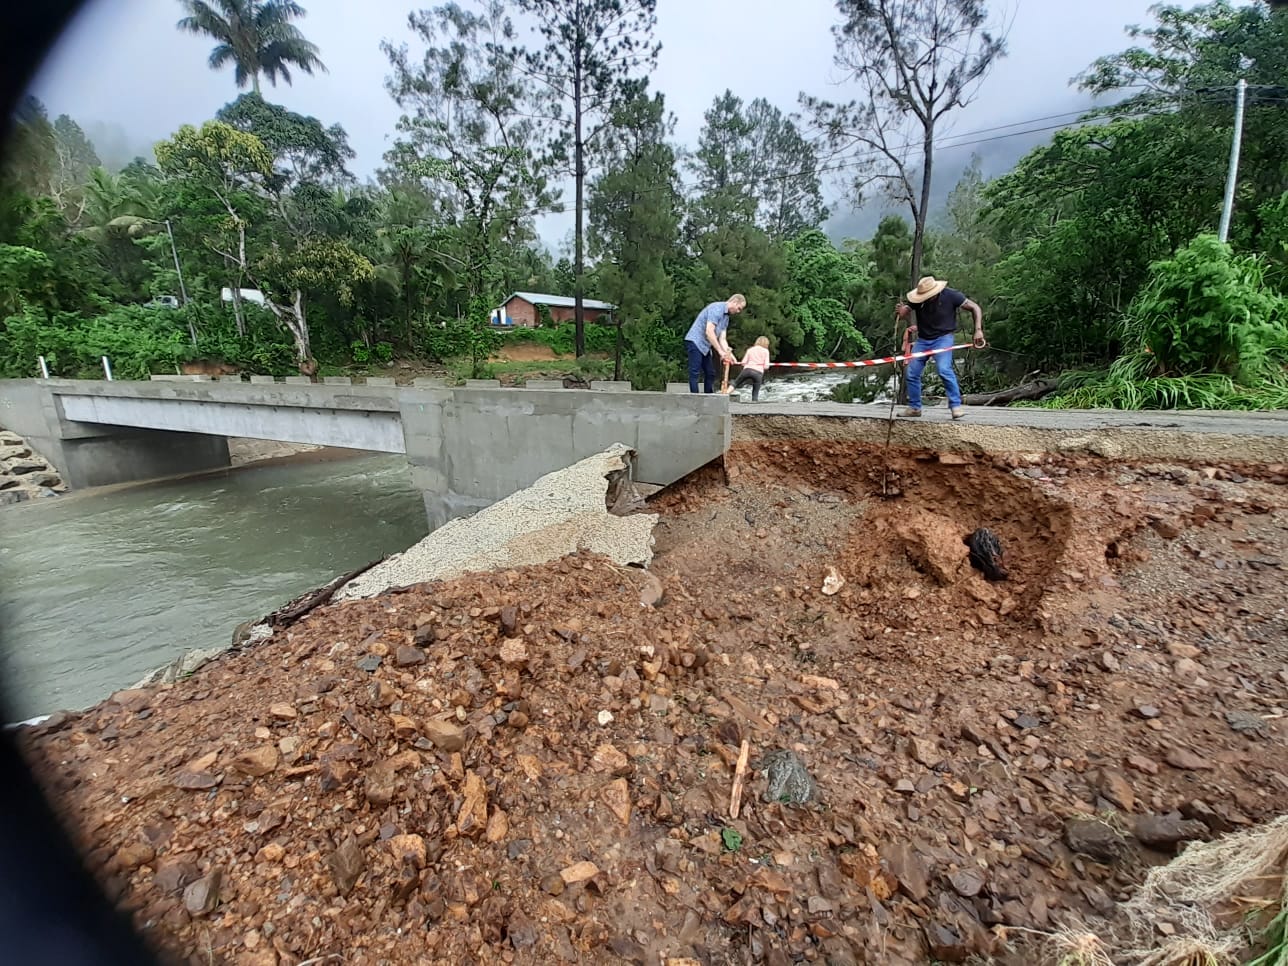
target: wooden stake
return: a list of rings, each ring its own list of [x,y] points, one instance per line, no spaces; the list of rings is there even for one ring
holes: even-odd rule
[[[739,755],[736,765],[730,808],[730,820],[736,820],[739,814],[743,787],[749,756],[749,739],[744,738],[741,744]]]
[[[730,366],[728,362],[725,362],[723,370],[722,385],[721,392],[726,395],[729,391],[729,372]]]

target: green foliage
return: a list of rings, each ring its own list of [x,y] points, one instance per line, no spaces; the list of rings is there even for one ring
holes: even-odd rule
[[[259,94],[261,74],[275,86],[279,78],[291,84],[291,67],[312,75],[315,69],[325,70],[316,45],[308,41],[291,21],[303,15],[304,9],[290,0],[180,0],[187,15],[177,24],[181,30],[215,40],[216,44],[210,55],[209,66],[218,70],[231,62],[237,87],[243,88],[250,84],[255,94]]]
[[[857,327],[853,310],[866,291],[869,283],[864,267],[853,255],[839,252],[821,231],[811,229],[786,245],[788,282],[787,288],[788,310],[805,335],[802,353],[811,358],[827,360],[860,358],[871,351],[871,344]]]
[[[1146,409],[1275,409],[1288,407],[1288,298],[1266,285],[1263,262],[1255,257],[1237,255],[1213,236],[1204,235],[1152,267],[1151,276],[1119,323],[1117,335],[1126,352],[1103,373],[1085,375],[1066,381],[1070,388],[1044,404],[1052,407]]]
[[[25,304],[38,303],[51,294],[54,266],[52,260],[43,252],[27,247],[0,244],[0,315],[6,315],[16,312]]]
[[[726,827],[721,830],[721,839],[725,849],[731,852],[737,852],[741,847],[743,843],[743,838],[737,830],[731,827]]]
[[[4,320],[0,340],[0,374],[7,378],[31,376],[37,355],[45,355],[52,375],[70,378],[98,378],[102,376],[101,357],[108,356],[117,379],[147,379],[152,372],[173,372],[178,363],[193,357],[186,324],[186,309],[168,310],[135,307],[118,307],[105,314],[86,319],[63,312],[50,319],[42,312],[29,308]]]
[[[1248,386],[1282,368],[1281,356],[1288,348],[1288,300],[1266,286],[1264,264],[1256,257],[1236,256],[1213,235],[1205,235],[1152,267],[1150,279],[1130,306],[1122,326],[1122,340],[1126,345],[1143,347],[1156,359],[1161,374],[1219,373],[1227,375]]]
[[[501,343],[545,345],[558,355],[571,355],[575,353],[575,326],[567,322],[547,328],[527,328],[517,327],[511,330],[495,330]],[[616,334],[615,327],[591,322],[585,329],[586,350],[590,352],[611,352],[615,348]]]
[[[636,350],[625,358],[623,364],[623,372],[625,379],[631,383],[635,391],[664,391],[667,383],[682,381],[685,377],[685,366],[673,358],[668,358],[660,352],[652,349]]]

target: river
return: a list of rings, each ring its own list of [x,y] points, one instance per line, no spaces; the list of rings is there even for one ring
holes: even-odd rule
[[[402,551],[427,534],[425,510],[403,457],[364,456],[342,459],[299,459],[256,465],[208,477],[78,494],[0,509],[0,600],[6,717],[14,721],[62,709],[83,709],[192,649],[229,645],[236,624],[263,616],[295,596],[388,553]]]

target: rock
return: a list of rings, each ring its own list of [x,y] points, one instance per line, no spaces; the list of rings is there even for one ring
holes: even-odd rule
[[[1181,642],[1173,641],[1167,643],[1166,648],[1170,656],[1180,659],[1198,659],[1203,653],[1199,647]]]
[[[562,894],[566,886],[563,877],[558,874],[553,874],[543,877],[540,883],[541,890],[547,894],[553,896],[558,896]]]
[[[404,668],[424,664],[427,659],[425,653],[417,647],[405,644],[398,646],[395,652],[395,663],[397,667]]]
[[[529,949],[536,945],[539,937],[536,927],[530,919],[521,910],[517,910],[511,914],[506,926],[506,936],[512,947],[517,951],[521,951]]]
[[[655,607],[663,601],[665,594],[663,584],[657,576],[648,571],[643,571],[644,585],[640,593],[640,602],[642,607],[649,608]]]
[[[1199,798],[1181,805],[1180,812],[1185,818],[1200,821],[1206,825],[1213,833],[1222,834],[1232,831],[1233,825],[1207,803]]]
[[[628,784],[625,778],[618,778],[607,785],[602,791],[600,796],[602,800],[623,825],[629,825],[631,812],[631,801]]]
[[[649,696],[649,711],[654,714],[664,715],[668,713],[670,705],[669,699],[666,696],[658,694],[654,694]]]
[[[911,899],[920,902],[929,895],[929,874],[925,863],[920,854],[906,841],[887,841],[878,849],[883,862],[897,882],[900,890]]]
[[[184,905],[190,915],[195,917],[209,915],[218,905],[220,888],[223,874],[221,869],[216,868],[205,876],[191,883],[185,888],[183,897]]]
[[[975,869],[963,869],[948,876],[949,883],[957,894],[965,898],[972,898],[978,895],[982,891],[985,884],[985,879],[983,873]]]
[[[44,463],[30,459],[19,459],[10,463],[8,467],[8,472],[15,476],[21,476],[48,469]]]
[[[605,772],[617,777],[630,775],[633,770],[633,766],[627,756],[610,743],[604,743],[597,747],[592,758],[592,766],[596,771]]]
[[[1210,770],[1213,766],[1208,760],[1189,750],[1180,748],[1172,748],[1167,753],[1165,760],[1167,764],[1180,770],[1193,771]]]
[[[270,716],[280,721],[289,721],[294,720],[298,717],[298,713],[293,706],[283,703],[277,703],[270,706],[269,711]]]
[[[403,715],[395,714],[390,716],[390,723],[393,729],[395,736],[405,739],[413,739],[419,735],[419,729],[415,721]]]
[[[767,776],[767,787],[763,797],[764,801],[801,805],[816,799],[817,787],[803,760],[791,750],[777,750],[766,756],[758,770],[764,770]]]
[[[940,752],[935,742],[927,739],[913,738],[911,742],[911,752],[913,759],[928,768],[933,769],[943,761],[944,757]]]
[[[1121,666],[1120,662],[1111,652],[1105,651],[1100,655],[1100,663],[1103,669],[1108,672],[1116,672],[1120,670]]]
[[[589,861],[580,861],[561,870],[560,877],[565,885],[572,885],[590,880],[599,874],[599,869],[595,864]]]
[[[616,957],[635,966],[645,966],[649,961],[645,948],[637,942],[625,936],[620,936],[607,943],[607,949]]]
[[[244,752],[234,758],[232,764],[233,769],[244,775],[258,778],[269,774],[277,768],[279,763],[279,754],[277,748],[271,745],[263,745]]]
[[[1097,790],[1105,799],[1124,811],[1131,812],[1135,802],[1133,789],[1130,784],[1120,772],[1112,769],[1102,769],[1099,773],[1096,785]]]
[[[493,844],[503,841],[509,833],[510,828],[508,814],[503,810],[498,808],[493,810],[489,818],[485,832],[485,837],[488,842]]]
[[[1032,714],[1025,712],[1016,716],[1011,722],[1015,727],[1024,730],[1030,730],[1039,727],[1042,723],[1039,718]]]
[[[320,789],[325,792],[333,791],[350,783],[357,774],[357,768],[350,763],[342,760],[327,760],[322,763],[319,773]]]
[[[1129,768],[1147,775],[1156,775],[1160,769],[1158,763],[1146,757],[1133,754],[1126,759],[1126,763]]]
[[[131,871],[154,860],[156,852],[152,845],[144,841],[139,841],[124,845],[118,850],[113,859],[113,863],[116,868],[125,871]]]
[[[215,787],[220,783],[221,777],[208,770],[195,772],[186,770],[178,773],[172,781],[173,787],[184,790],[208,790]]]
[[[196,865],[189,859],[181,856],[163,858],[159,860],[154,872],[153,883],[157,890],[165,894],[174,894],[198,878],[200,873]]]
[[[972,951],[956,929],[946,924],[932,922],[924,927],[928,951],[935,962],[953,963],[964,962],[968,959]]]
[[[1236,710],[1230,710],[1225,715],[1226,724],[1236,733],[1247,735],[1256,735],[1260,737],[1269,737],[1268,724],[1266,719],[1255,713]]]
[[[373,673],[381,666],[382,660],[380,656],[368,654],[359,659],[356,663],[357,668],[368,673]]]
[[[509,665],[522,665],[528,661],[528,653],[526,644],[522,638],[506,638],[501,645],[499,655],[502,663]]]
[[[503,638],[512,638],[518,635],[519,628],[518,621],[519,617],[518,608],[512,605],[508,605],[500,608],[497,617],[500,632]]]
[[[443,719],[434,718],[425,720],[422,724],[421,730],[425,737],[439,750],[450,754],[462,751],[466,744],[466,733],[461,727],[454,723]]]
[[[1140,705],[1135,708],[1135,713],[1143,719],[1149,720],[1158,718],[1161,713],[1158,708],[1152,705],[1144,704],[1146,705]]]
[[[607,710],[600,710],[597,715],[597,723],[601,726],[606,726],[614,720],[613,714]]]
[[[1202,672],[1202,667],[1196,662],[1188,658],[1181,658],[1174,663],[1173,670],[1174,675],[1185,681],[1192,681],[1200,676]]]
[[[415,834],[399,834],[389,839],[387,844],[396,864],[413,866],[418,870],[426,868],[428,860],[427,846],[423,837]]]
[[[365,855],[356,838],[351,836],[327,858],[327,864],[337,891],[343,896],[347,896],[352,889],[365,868]]]
[[[1096,860],[1107,863],[1115,861],[1123,854],[1126,844],[1125,838],[1117,831],[1105,823],[1094,819],[1074,818],[1066,821],[1064,832],[1065,842],[1072,851],[1087,855]]]
[[[918,569],[931,576],[943,586],[954,581],[968,557],[968,551],[962,540],[960,529],[952,519],[930,512],[922,512],[900,518],[895,527],[895,533],[903,544],[909,558]]]
[[[460,835],[468,837],[478,837],[485,832],[488,822],[488,799],[486,787],[482,778],[472,770],[466,773],[463,800],[456,817],[457,830]]]
[[[1134,832],[1136,838],[1144,845],[1161,851],[1174,852],[1175,846],[1181,843],[1204,838],[1208,834],[1209,828],[1203,821],[1183,819],[1180,813],[1171,813],[1167,815],[1142,815],[1135,821]]]
[[[387,763],[381,762],[367,769],[364,780],[364,791],[367,801],[374,806],[381,807],[389,805],[393,800],[397,791],[397,778],[396,773]]]
[[[845,586],[845,580],[835,567],[829,567],[827,574],[823,582],[822,589],[823,596],[835,596]]]

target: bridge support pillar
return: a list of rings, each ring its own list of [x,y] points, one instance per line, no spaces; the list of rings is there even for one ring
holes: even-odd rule
[[[180,432],[94,425],[85,427],[93,432],[63,438],[58,447],[59,453],[47,455],[71,489],[126,483],[226,468],[231,464],[227,437]],[[67,432],[76,433],[75,427],[85,424],[68,424]]]
[[[668,396],[658,393],[616,392],[612,393],[468,388],[402,391],[399,396],[400,417],[413,484],[422,491],[431,528],[471,514],[533,484],[538,478],[601,452],[618,442],[636,451],[633,479],[642,483],[668,485],[724,454],[731,439],[731,418],[725,396]]]

